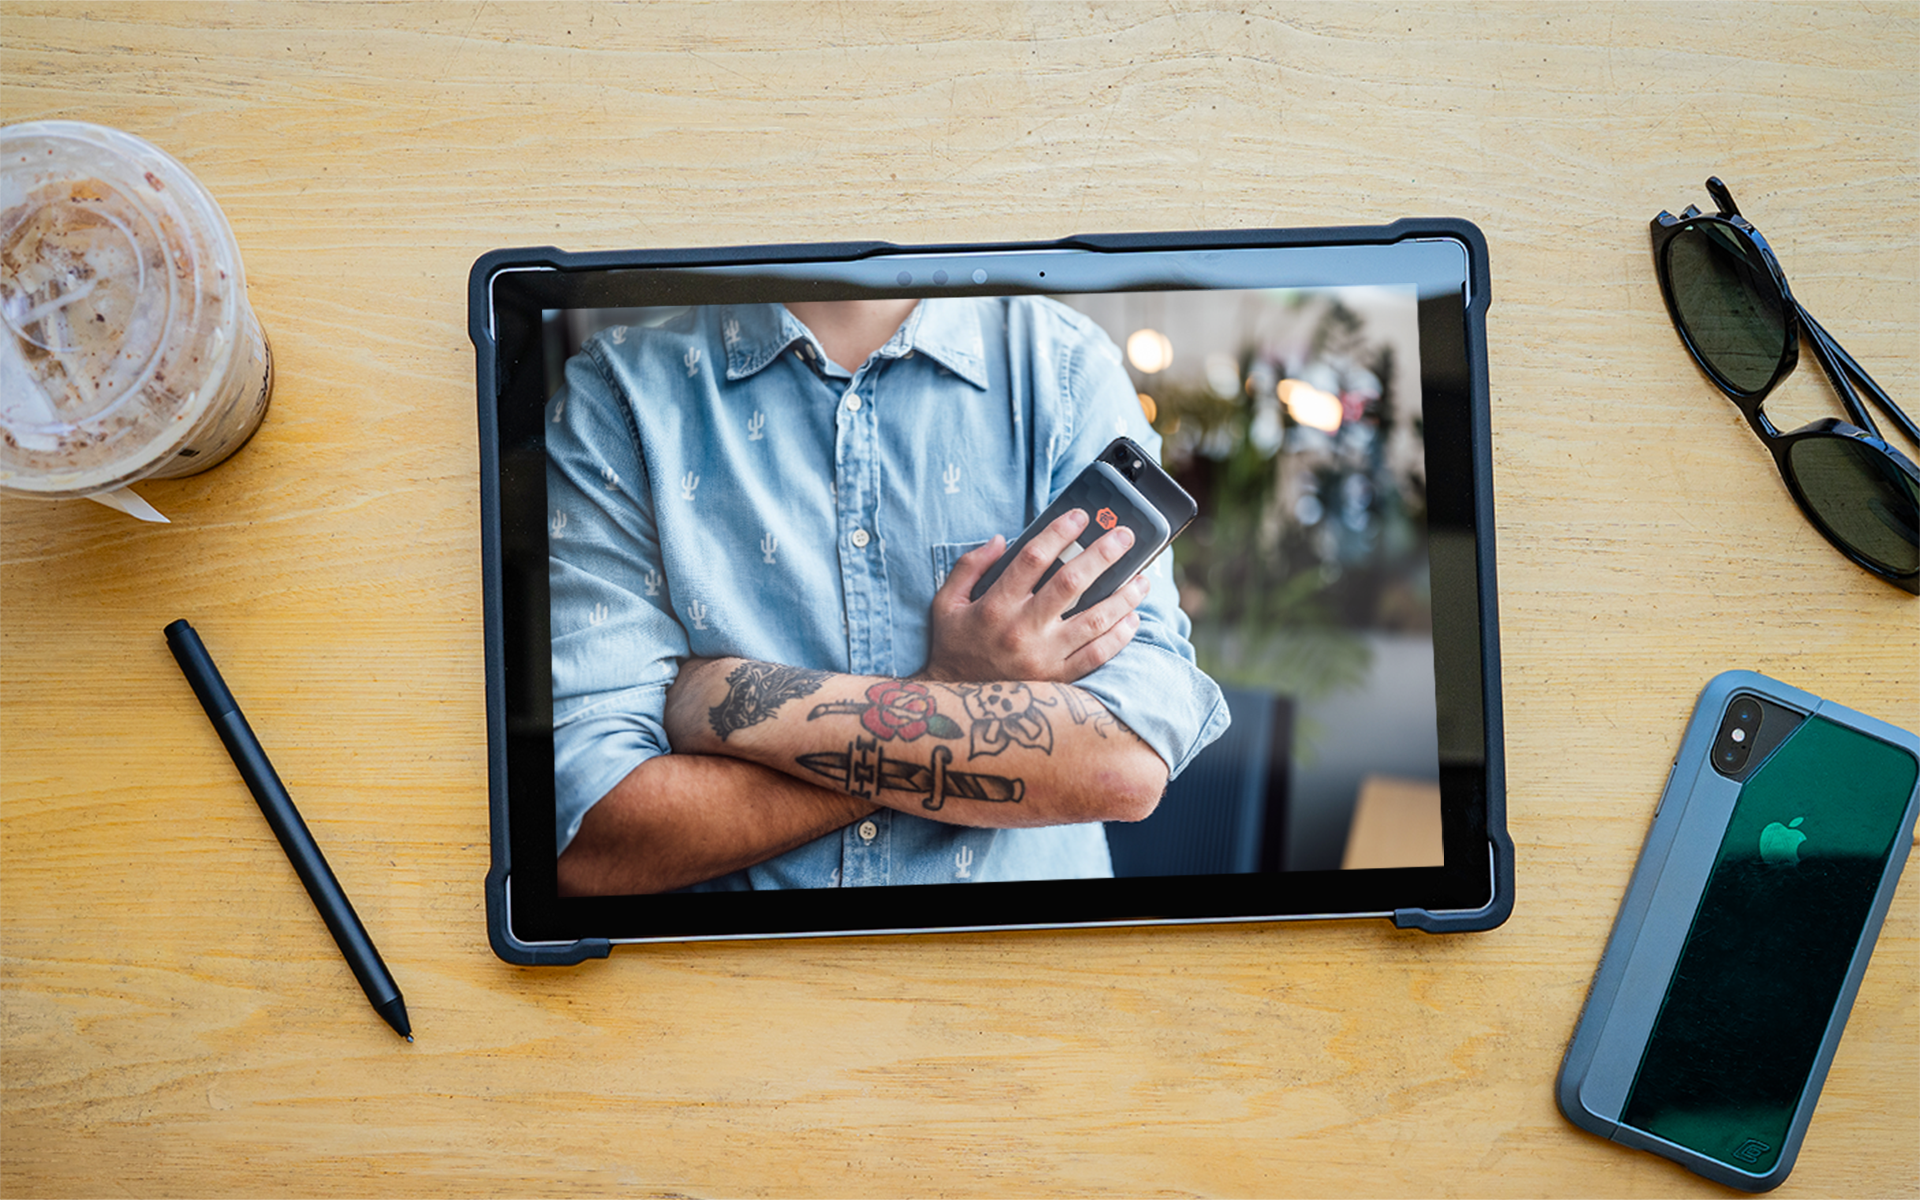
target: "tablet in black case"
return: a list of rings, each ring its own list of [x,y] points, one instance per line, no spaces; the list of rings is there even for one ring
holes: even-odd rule
[[[614,942],[1377,916],[1431,931],[1490,929],[1512,908],[1513,849],[1505,830],[1485,327],[1489,293],[1485,240],[1471,223],[1437,218],[1373,227],[1082,236],[1046,243],[909,247],[867,243],[581,253],[539,247],[489,252],[470,273],[470,316],[479,402],[492,840],[487,896],[492,946],[509,962],[563,964],[606,955]],[[1128,413],[1087,454],[1121,431],[1143,442],[1199,505],[1199,517],[1149,571],[1178,606],[1195,665],[1218,686],[1232,725],[1184,764],[1151,817],[1103,827],[1112,877],[973,880],[962,862],[954,881],[891,886],[901,902],[876,904],[868,889],[841,886],[561,897],[557,877],[552,568],[546,412],[567,387],[566,364],[597,338],[628,351],[715,310],[775,314],[797,300],[906,299],[977,308],[988,348],[1015,305],[1086,331]],[[1039,368],[1005,346],[979,386],[1012,391]],[[999,532],[1010,539],[1050,501],[1045,479],[1009,482],[1024,507]],[[917,486],[930,495],[955,482],[936,462]],[[632,405],[680,404],[670,389],[624,397]]]

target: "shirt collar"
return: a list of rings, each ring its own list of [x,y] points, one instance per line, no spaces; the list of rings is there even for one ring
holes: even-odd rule
[[[976,301],[950,297],[922,299],[892,338],[876,352],[876,357],[898,359],[922,352],[980,390],[988,388],[984,343]],[[727,352],[727,377],[734,381],[756,374],[797,342],[820,354],[818,342],[782,304],[723,306],[720,311],[721,335]]]

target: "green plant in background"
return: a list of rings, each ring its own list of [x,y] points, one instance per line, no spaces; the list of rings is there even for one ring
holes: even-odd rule
[[[1183,604],[1194,623],[1192,639],[1202,668],[1225,684],[1263,688],[1306,699],[1360,684],[1371,669],[1370,632],[1425,632],[1428,623],[1424,480],[1410,464],[1396,465],[1389,449],[1396,425],[1393,346],[1369,339],[1365,317],[1336,299],[1300,293],[1290,306],[1315,324],[1298,349],[1276,352],[1249,340],[1238,351],[1238,385],[1161,383],[1152,394],[1165,466],[1197,499],[1202,515],[1179,544],[1175,565]],[[1282,380],[1305,386],[1322,408],[1321,429],[1303,422],[1279,396]]]

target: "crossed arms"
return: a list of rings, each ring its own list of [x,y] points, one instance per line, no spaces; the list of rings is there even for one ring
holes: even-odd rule
[[[1103,537],[1034,593],[1033,584],[1086,522],[1077,511],[1050,525],[978,602],[967,599],[972,587],[1005,547],[998,538],[961,559],[933,602],[931,657],[926,669],[910,680],[851,675],[731,658],[685,660],[667,697],[666,729],[675,751],[643,762],[590,809],[558,866],[562,894],[625,894],[673,889],[750,866],[832,832],[882,807],[954,824],[1001,828],[1143,818],[1153,810],[1166,784],[1168,765],[1092,696],[1070,684],[1125,647],[1139,626],[1135,609],[1148,590],[1140,579],[1070,620],[1060,619],[1088,584],[1123,553],[1130,539],[1123,527]]]

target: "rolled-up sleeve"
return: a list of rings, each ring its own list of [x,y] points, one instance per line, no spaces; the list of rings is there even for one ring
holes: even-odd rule
[[[547,483],[557,849],[568,847],[588,809],[642,762],[669,750],[663,724],[666,692],[688,650],[685,630],[674,616],[648,496],[644,464],[625,402],[590,345],[566,365],[565,385],[547,407]]]
[[[1189,636],[1192,623],[1179,606],[1171,548],[1146,569],[1151,591],[1137,609],[1142,621],[1132,641],[1104,665],[1075,682],[1164,758],[1171,777],[1179,774],[1197,753],[1227,730],[1231,718],[1219,685],[1197,666]],[[1051,496],[1063,490],[1117,436],[1126,435],[1157,457],[1162,440],[1148,422],[1115,345],[1095,324],[1075,315],[1083,334],[1059,363],[1063,409],[1060,415],[1062,444],[1052,463]]]

